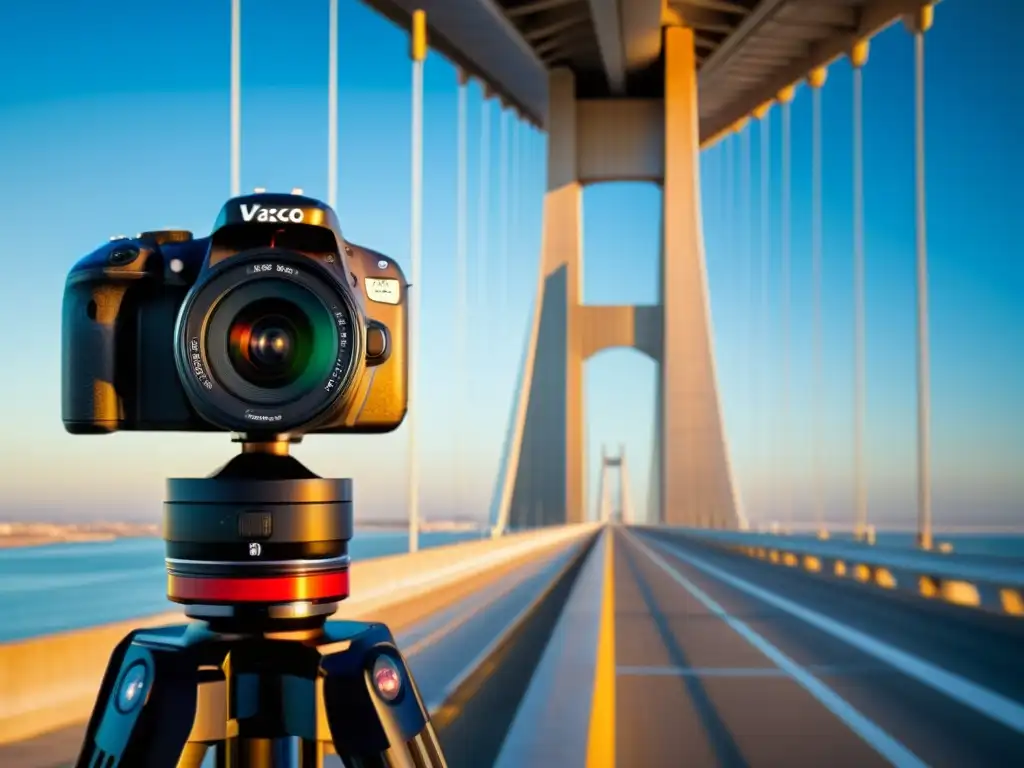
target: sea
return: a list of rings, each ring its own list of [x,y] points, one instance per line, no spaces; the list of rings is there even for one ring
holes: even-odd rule
[[[166,598],[166,573],[164,567],[164,542],[158,538],[124,538],[103,542],[64,543],[27,547],[0,549],[0,643],[157,614],[176,609]],[[408,533],[404,531],[361,531],[350,541],[349,552],[353,562],[408,551]],[[420,533],[421,549],[482,537],[480,532],[438,532]]]
[[[127,538],[104,542],[57,544],[0,550],[0,643],[162,613],[177,608],[165,598],[166,582],[163,541],[157,538]],[[936,541],[952,543],[954,553],[1016,560],[1024,569],[1024,534],[1018,532],[982,533],[936,533]],[[361,531],[350,541],[350,554],[354,562],[407,551],[408,535],[405,531]],[[420,547],[427,548],[481,537],[481,532],[425,532],[420,534]],[[877,534],[876,547],[914,547],[914,532],[882,531]],[[833,540],[850,539],[850,534],[833,533]],[[809,534],[794,533],[792,538],[812,538]]]

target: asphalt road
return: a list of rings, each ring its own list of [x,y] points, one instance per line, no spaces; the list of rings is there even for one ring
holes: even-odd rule
[[[615,561],[617,766],[880,766],[1024,766],[1024,621],[921,599],[809,573],[718,550],[674,534],[619,530],[616,534]]]
[[[412,670],[421,693],[428,706],[441,702],[447,688],[557,574],[580,545],[576,543],[511,571],[496,581],[408,626],[395,627],[396,638]],[[80,747],[85,723],[20,743],[0,746],[0,765],[4,768],[55,768],[72,764]],[[334,756],[325,760],[325,768],[342,765]]]

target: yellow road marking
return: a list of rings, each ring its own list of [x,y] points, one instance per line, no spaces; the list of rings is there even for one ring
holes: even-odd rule
[[[612,527],[607,527],[604,534],[605,542],[601,610],[595,675],[588,738],[586,768],[615,768],[615,686],[616,682],[615,633],[613,542]]]

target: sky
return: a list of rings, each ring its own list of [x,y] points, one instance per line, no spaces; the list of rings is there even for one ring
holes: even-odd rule
[[[173,3],[65,2],[0,5],[0,27],[10,31],[0,57],[0,215],[5,242],[0,254],[0,325],[10,343],[0,382],[8,432],[0,475],[0,516],[50,518],[156,517],[166,476],[205,475],[235,452],[224,435],[140,434],[72,438],[60,423],[60,304],[65,274],[75,261],[111,236],[174,225],[206,234],[229,190],[229,1],[183,0]],[[1002,525],[1024,521],[1024,361],[1024,251],[1017,239],[1024,161],[1024,105],[1011,96],[1023,86],[1024,71],[1014,51],[1024,6],[993,0],[946,0],[927,39],[927,170],[934,510],[938,524]],[[810,97],[800,88],[792,108],[790,374],[758,363],[782,350],[780,115],[773,109],[768,316],[761,315],[759,204],[759,126],[703,153],[703,211],[719,385],[737,483],[752,520],[811,519],[815,478],[821,477],[829,520],[851,520],[853,377],[850,69],[839,61],[823,90],[824,140],[823,370],[818,431],[814,430],[810,245]],[[423,285],[417,447],[421,460],[420,502],[425,515],[486,514],[534,299],[541,228],[544,136],[482,102],[475,83],[469,92],[469,361],[456,358],[456,76],[451,64],[431,53],[425,68]],[[866,470],[870,516],[881,524],[912,525],[916,500],[916,385],[912,38],[897,25],[875,39],[865,74],[865,128],[867,373]],[[338,213],[346,236],[409,265],[411,75],[406,34],[355,0],[341,0]],[[327,195],[327,1],[244,0],[242,32],[242,186]],[[661,193],[654,185],[622,184],[592,186],[584,192],[585,300],[592,303],[654,303]],[[634,505],[646,510],[653,429],[654,364],[633,351],[611,350],[588,362],[585,382],[591,486],[596,484],[600,446],[624,444],[630,458]],[[295,454],[320,475],[354,477],[359,518],[400,518],[406,508],[407,427],[387,436],[309,437]],[[501,171],[501,122],[515,151],[518,171]],[[483,109],[488,109],[487,172],[481,173]],[[743,142],[751,145],[749,195]]]

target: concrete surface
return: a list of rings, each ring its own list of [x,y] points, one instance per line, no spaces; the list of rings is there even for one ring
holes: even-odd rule
[[[427,603],[407,604],[393,608],[384,619],[390,624],[410,665],[424,699],[430,702],[462,673],[466,664],[489,644],[536,594],[555,576],[579,545],[571,541],[529,558],[509,563],[488,573],[486,581],[455,585],[444,593],[438,593]],[[0,746],[0,764],[6,768],[55,768],[71,765],[81,745],[86,723],[78,722],[64,728],[29,739]],[[341,765],[335,756],[325,761],[325,768]]]
[[[26,739],[87,719],[111,650],[130,629],[181,622],[183,615],[178,612],[0,645],[0,744]],[[453,587],[456,593],[480,586],[480,580],[489,572],[546,553],[584,537],[594,526],[578,526],[520,533],[493,540],[474,541],[355,563],[351,568],[352,596],[342,604],[336,617],[358,619],[388,617],[397,606],[407,620],[424,617],[442,605],[438,597]]]

